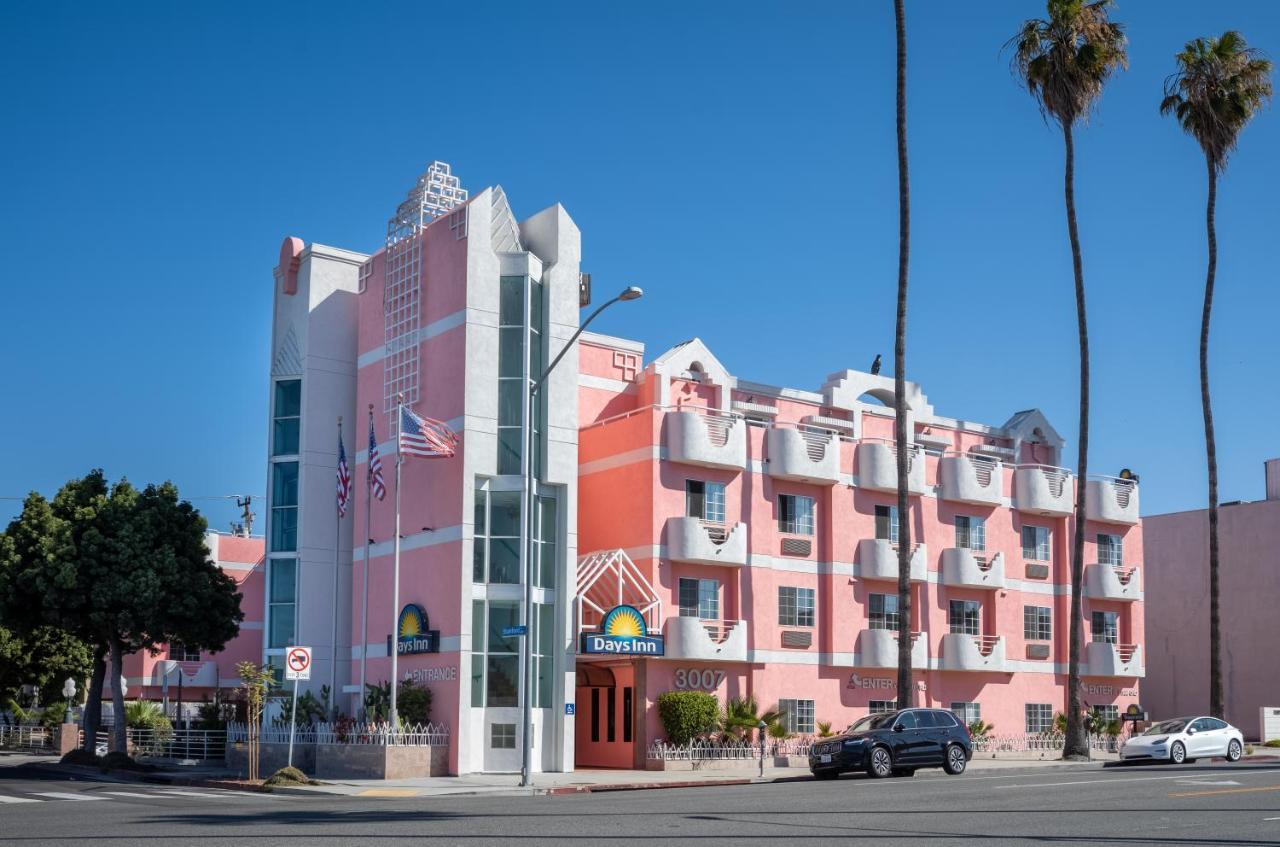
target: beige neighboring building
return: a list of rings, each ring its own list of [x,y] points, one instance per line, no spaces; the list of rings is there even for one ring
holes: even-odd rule
[[[1221,613],[1226,719],[1241,729],[1248,740],[1261,738],[1261,708],[1280,709],[1280,458],[1265,462],[1266,497],[1263,501],[1225,503],[1219,510]],[[1147,676],[1143,685],[1143,701],[1153,718],[1206,713],[1209,707],[1209,628],[1208,513],[1206,509],[1144,517],[1146,562],[1151,566],[1146,585]]]

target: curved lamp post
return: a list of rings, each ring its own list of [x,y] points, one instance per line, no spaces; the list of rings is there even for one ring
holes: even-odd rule
[[[524,691],[522,715],[522,743],[521,786],[528,786],[531,782],[532,713],[534,681],[532,640],[533,610],[533,546],[535,465],[533,460],[534,432],[532,419],[536,406],[538,393],[552,372],[586,329],[605,309],[621,301],[637,300],[643,296],[643,290],[636,286],[629,286],[616,296],[598,307],[579,327],[541,375],[529,384],[524,424],[525,432],[523,457],[524,481],[522,494],[523,534],[524,619],[526,630],[522,637],[521,652],[523,661]]]

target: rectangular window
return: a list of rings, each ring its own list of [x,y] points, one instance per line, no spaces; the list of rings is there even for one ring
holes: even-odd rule
[[[499,283],[498,416],[498,474],[517,474],[521,472],[523,408],[525,397],[525,290],[526,278],[522,276],[501,276]]]
[[[623,743],[629,743],[633,741],[632,734],[633,713],[634,709],[633,702],[633,688],[629,686],[623,688]]]
[[[1025,704],[1025,731],[1029,734],[1039,734],[1048,733],[1053,730],[1053,709],[1051,704]]]
[[[1052,641],[1051,612],[1051,607],[1029,606],[1024,606],[1024,639],[1032,641]]]
[[[961,548],[980,551],[985,551],[985,519],[981,517],[958,515],[955,520],[956,547]]]
[[[681,617],[696,617],[706,620],[719,620],[719,580],[710,579],[680,578],[678,583],[679,593],[679,613]]]
[[[294,645],[295,639],[296,571],[296,560],[289,558],[269,559],[268,614],[268,648],[283,648]]]
[[[868,598],[869,618],[869,629],[897,631],[899,625],[898,594],[870,594]]]
[[[784,533],[806,535],[812,536],[814,532],[814,508],[815,502],[813,498],[805,496],[781,494],[778,498],[779,531]]]
[[[519,491],[488,491],[477,484],[475,499],[475,526],[473,544],[473,580],[495,584],[519,584],[521,580],[520,568],[521,496]]]
[[[553,646],[555,641],[554,620],[554,606],[550,604],[534,604],[535,624],[533,635],[535,670],[535,699],[534,704],[536,708],[549,708],[553,705],[554,665]]]
[[[1106,725],[1119,720],[1120,719],[1119,706],[1113,704],[1093,706],[1092,710],[1098,722],[1103,725],[1098,730],[1104,729]]]
[[[534,525],[535,539],[535,547],[538,558],[535,585],[541,588],[552,589],[556,587],[559,562],[557,546],[558,531],[557,508],[557,499],[553,496],[538,496],[536,500],[537,514]]]
[[[1123,540],[1121,536],[1105,534],[1097,534],[1098,560],[1100,564],[1118,567],[1123,565]]]
[[[272,464],[271,519],[271,552],[290,552],[297,550],[298,508],[298,462],[277,462]]]
[[[778,588],[779,606],[779,622],[780,626],[801,627],[814,627],[815,591],[811,588],[792,587],[782,586]]]
[[[779,699],[778,705],[779,710],[783,712],[782,722],[788,732],[795,734],[812,734],[814,730],[814,701],[798,699]]]
[[[1091,624],[1092,641],[1098,643],[1110,643],[1114,644],[1119,642],[1118,621],[1118,613],[1106,611],[1092,611]]]
[[[899,539],[899,519],[897,506],[875,505],[875,539],[887,540],[896,545]]]
[[[478,708],[484,706],[484,682],[485,658],[483,653],[487,628],[485,617],[485,600],[472,600],[472,610],[471,647],[472,651],[471,680],[471,705]]]
[[[717,523],[725,523],[725,487],[724,483],[695,480],[686,480],[686,516]]]
[[[1050,529],[1046,527],[1027,525],[1022,525],[1021,532],[1022,555],[1024,559],[1048,562],[1051,558],[1051,538]]]
[[[189,649],[180,642],[174,642],[169,645],[169,656],[170,660],[180,662],[200,662],[200,651]]]
[[[971,600],[950,600],[948,609],[950,633],[958,634],[979,635],[981,631],[980,624],[980,602]]]
[[[611,743],[616,740],[616,687],[611,687],[606,690],[607,709],[606,714],[606,723],[607,729],[606,740]]]
[[[873,715],[880,714],[887,714],[896,711],[896,701],[892,700],[871,700],[869,703],[869,713]]]
[[[950,705],[950,710],[964,726],[968,727],[981,719],[981,708],[979,703],[973,702],[952,702]]]
[[[491,749],[515,749],[516,745],[516,724],[496,723],[491,725]]]
[[[594,686],[591,690],[591,714],[590,718],[591,730],[591,742],[598,742],[600,738],[600,688]]]
[[[272,456],[288,455],[297,455],[299,451],[300,417],[300,402],[301,380],[283,380],[275,383],[273,410],[272,445]]]

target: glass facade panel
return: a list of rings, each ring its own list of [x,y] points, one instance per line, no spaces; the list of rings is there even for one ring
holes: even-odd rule
[[[298,462],[276,462],[272,466],[271,552],[282,552],[293,551],[297,549]]]
[[[268,640],[267,647],[272,649],[291,646],[295,637],[297,568],[295,559],[269,559],[268,614]]]
[[[557,536],[558,527],[556,498],[552,496],[540,496],[537,500],[539,513],[536,525],[536,549],[538,557],[537,577],[534,584],[542,588],[555,588],[558,565]]]
[[[486,672],[486,705],[492,707],[514,707],[518,705],[518,675],[519,657],[514,655],[491,655],[487,657]]]
[[[300,413],[300,400],[301,384],[300,380],[284,380],[276,383],[273,410],[272,455],[296,455],[299,451]]]

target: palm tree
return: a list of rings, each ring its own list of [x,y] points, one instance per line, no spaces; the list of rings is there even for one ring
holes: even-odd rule
[[[776,726],[781,726],[786,713],[776,708],[761,713],[755,695],[748,695],[743,697],[731,697],[726,701],[720,721],[720,730],[724,739],[737,739],[751,741],[760,721],[764,722],[771,731]]]
[[[908,450],[908,440],[905,395],[905,366],[909,244],[909,180],[906,133],[906,40],[904,0],[894,0],[896,32],[896,125],[899,186],[899,256],[895,340],[894,430],[897,471],[898,557],[898,668],[897,672],[898,706],[904,709],[913,705],[912,667],[910,566],[911,558],[911,528],[908,492],[910,454]]]
[[[1082,585],[1089,412],[1089,352],[1084,280],[1074,198],[1074,126],[1088,117],[1111,74],[1127,65],[1123,27],[1107,17],[1113,0],[1047,0],[1048,19],[1028,19],[1006,46],[1013,48],[1012,68],[1040,107],[1043,118],[1055,121],[1062,129],[1065,151],[1064,194],[1069,238],[1072,253],[1079,342],[1080,393],[1078,462],[1071,570],[1070,629],[1067,705],[1068,722],[1063,757],[1069,759],[1088,758],[1089,750],[1082,719],[1079,664],[1082,645],[1081,589]]]
[[[1271,62],[1249,47],[1240,32],[1228,31],[1218,38],[1201,38],[1187,43],[1176,59],[1178,70],[1166,80],[1160,113],[1174,115],[1182,128],[1198,142],[1205,156],[1208,180],[1206,215],[1208,258],[1199,347],[1200,385],[1208,470],[1210,614],[1210,713],[1218,718],[1225,715],[1221,658],[1217,469],[1216,450],[1208,374],[1208,341],[1217,262],[1217,246],[1215,222],[1217,178],[1237,144],[1239,133],[1272,95]]]

